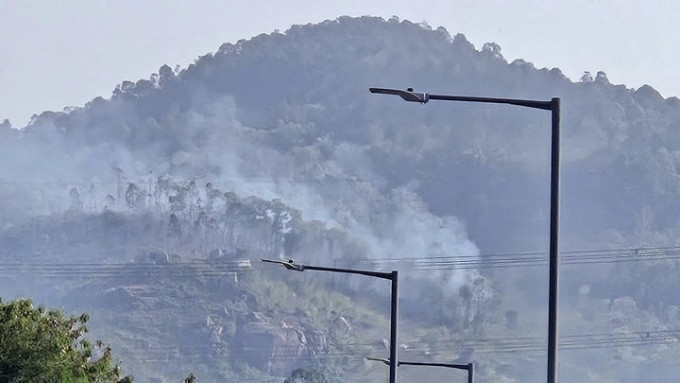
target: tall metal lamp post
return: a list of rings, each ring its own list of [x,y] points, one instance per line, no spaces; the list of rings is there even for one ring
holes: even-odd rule
[[[479,97],[444,95],[440,95],[417,92],[410,88],[405,91],[396,89],[374,88],[369,88],[370,93],[393,95],[399,96],[406,101],[424,104],[431,100],[455,101],[500,104],[506,104],[551,111],[552,117],[551,146],[551,177],[550,200],[550,235],[549,266],[548,339],[547,383],[555,383],[557,376],[556,366],[557,358],[557,319],[558,297],[558,257],[559,218],[560,142],[560,98],[553,98],[548,101],[517,99]]]
[[[467,383],[474,383],[474,363],[462,364],[436,363],[420,362],[400,361],[396,364],[399,366],[404,365],[426,366],[439,367],[443,367],[462,370],[466,370],[468,373]],[[390,365],[390,360],[382,358],[372,358],[370,356],[367,360],[378,361],[382,362],[387,365]]]
[[[286,261],[280,260],[262,259],[263,262],[279,264],[283,265],[286,269],[296,271],[302,272],[306,270],[311,270],[364,275],[384,279],[391,280],[391,305],[390,328],[390,360],[397,361],[397,323],[398,279],[398,271],[386,272],[381,272],[373,271],[325,267],[297,264],[290,260]],[[396,383],[396,363],[389,363],[389,383]]]

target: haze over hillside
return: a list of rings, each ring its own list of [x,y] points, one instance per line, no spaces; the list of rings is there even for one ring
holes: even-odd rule
[[[562,97],[562,250],[574,260],[563,269],[564,317],[574,320],[564,330],[580,334],[579,325],[601,326],[599,301],[631,297],[630,317],[654,318],[627,324],[629,331],[644,331],[652,321],[656,329],[673,330],[680,319],[675,313],[680,304],[671,292],[657,296],[640,279],[677,269],[675,259],[659,248],[677,247],[680,144],[680,99],[664,99],[648,85],[637,89],[610,84],[603,72],[572,83],[557,69],[538,68],[521,60],[507,63],[499,46],[490,42],[478,50],[461,35],[396,19],[342,18],[225,44],[183,69],[163,66],[147,80],[121,82],[108,100],[98,96],[85,106],[60,113],[44,112],[19,131],[0,124],[0,183],[2,236],[0,259],[5,261],[56,262],[69,259],[119,263],[131,261],[137,248],[162,248],[187,260],[205,260],[213,250],[256,260],[264,255],[328,264],[409,270],[410,263],[390,261],[405,258],[425,263],[442,258],[448,262],[429,273],[415,272],[403,296],[419,310],[435,310],[433,301],[426,304],[423,284],[439,286],[443,299],[458,299],[476,291],[476,309],[440,308],[438,314],[423,314],[431,324],[457,317],[468,336],[484,337],[509,312],[518,313],[526,331],[543,327],[545,292],[532,286],[547,286],[545,262],[528,262],[533,256],[547,252],[550,115],[541,111],[504,106],[434,102],[422,106],[368,93],[369,86],[415,89],[435,93],[541,99]],[[617,249],[612,258],[643,247],[653,247],[666,267],[659,270],[658,263],[639,268],[646,277],[630,275],[627,268],[612,268],[598,254]],[[603,371],[595,363],[564,374],[619,378],[637,367]],[[488,368],[487,379],[502,375],[535,378],[541,374]],[[115,251],[103,242],[116,225],[110,215],[121,218]],[[78,252],[76,244],[106,248],[97,254]],[[581,356],[566,356],[567,363],[575,364]],[[34,251],[40,242],[53,251]],[[498,259],[512,268],[497,270]],[[70,235],[77,232],[83,238],[69,242]],[[669,289],[670,280],[654,288]],[[33,292],[24,285],[19,294]],[[487,317],[478,313],[490,306]]]

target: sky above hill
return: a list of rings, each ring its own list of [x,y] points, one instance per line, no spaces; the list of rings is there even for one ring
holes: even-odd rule
[[[539,67],[558,67],[575,82],[586,71],[604,71],[611,82],[636,88],[649,83],[665,97],[680,96],[680,73],[676,67],[680,59],[680,47],[676,40],[680,27],[675,21],[680,12],[680,3],[673,0],[626,1],[614,0],[487,0],[483,1],[461,0],[355,0],[333,1],[293,0],[284,1],[262,0],[257,2],[196,0],[171,2],[158,0],[108,2],[101,0],[30,1],[0,0],[0,122],[7,117],[16,128],[25,126],[32,115],[47,110],[59,111],[68,106],[81,106],[98,95],[108,99],[115,86],[125,80],[147,79],[163,65],[186,67],[200,56],[216,51],[222,43],[248,39],[258,34],[284,31],[294,24],[316,23],[344,15],[354,16],[369,15],[387,18],[394,16],[416,22],[425,22],[434,28],[444,26],[452,35],[463,33],[478,49],[486,42],[497,42],[508,62],[521,57]],[[442,92],[455,90],[437,89]]]

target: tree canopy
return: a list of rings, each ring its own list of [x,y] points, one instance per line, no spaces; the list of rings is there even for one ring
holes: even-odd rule
[[[0,302],[0,382],[77,383],[132,383],[132,376],[123,376],[120,367],[112,363],[111,349],[100,342],[92,343],[82,337],[88,331],[85,325],[89,318],[87,314],[66,316],[62,310],[46,310],[42,306],[34,307],[31,301],[26,299],[20,299],[8,302]]]

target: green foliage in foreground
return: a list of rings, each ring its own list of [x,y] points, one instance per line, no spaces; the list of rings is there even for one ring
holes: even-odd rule
[[[89,318],[86,313],[79,316],[67,316],[60,310],[47,311],[42,307],[35,308],[30,300],[20,299],[5,303],[0,301],[0,382],[73,383],[132,383],[132,377],[123,377],[119,366],[112,364],[111,350],[98,342],[94,345],[82,338],[87,330],[85,324]]]

